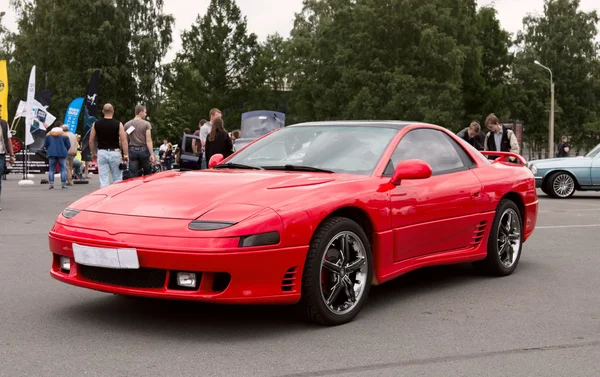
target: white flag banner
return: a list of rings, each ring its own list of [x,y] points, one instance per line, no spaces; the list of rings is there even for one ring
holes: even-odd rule
[[[17,111],[15,115],[15,119],[24,116],[26,112],[26,107],[27,103],[24,101],[20,101],[19,104]]]
[[[25,141],[25,145],[29,145],[34,143],[34,139],[31,133],[31,128],[33,124],[34,118],[33,107],[33,101],[35,101],[35,66],[33,66],[31,71],[30,76],[27,95],[27,101],[26,105],[27,109],[26,113],[25,132],[26,139]]]
[[[30,111],[33,118],[32,127],[34,131],[38,129],[45,130],[56,121],[56,117],[47,111],[47,106],[43,106],[43,105],[35,99],[31,101]]]

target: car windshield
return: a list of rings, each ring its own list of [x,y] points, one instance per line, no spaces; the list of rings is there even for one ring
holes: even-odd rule
[[[599,144],[587,154],[586,157],[591,157],[593,158],[597,156],[600,152],[600,144]]]
[[[270,169],[293,170],[289,167],[300,167],[326,170],[339,173],[370,175],[373,171],[385,150],[398,131],[398,129],[368,126],[298,126],[281,129],[248,146],[227,161],[236,164],[255,166]]]

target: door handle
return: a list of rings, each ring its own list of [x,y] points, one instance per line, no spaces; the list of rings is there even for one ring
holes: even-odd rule
[[[474,199],[478,199],[480,197],[481,193],[480,191],[472,191],[471,193],[471,197]]]

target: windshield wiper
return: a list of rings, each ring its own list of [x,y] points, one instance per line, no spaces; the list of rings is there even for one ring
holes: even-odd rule
[[[229,162],[229,163],[222,164],[214,166],[214,169],[221,169],[225,168],[238,169],[262,170],[265,170],[261,167],[257,166],[248,165],[233,163]]]
[[[279,166],[264,166],[264,169],[269,170],[277,170],[294,171],[317,172],[330,173],[334,173],[334,171],[319,168],[307,166],[297,165],[293,165],[287,164],[289,165]]]

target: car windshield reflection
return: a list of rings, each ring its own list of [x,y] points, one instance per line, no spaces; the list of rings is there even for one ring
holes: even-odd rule
[[[369,175],[373,172],[384,151],[399,130],[392,128],[361,126],[296,126],[282,129],[246,147],[231,158],[228,162],[274,169],[274,168],[295,165],[331,171],[338,173]]]
[[[597,156],[600,152],[600,144],[599,144],[587,154],[586,157],[590,157],[593,158]]]

